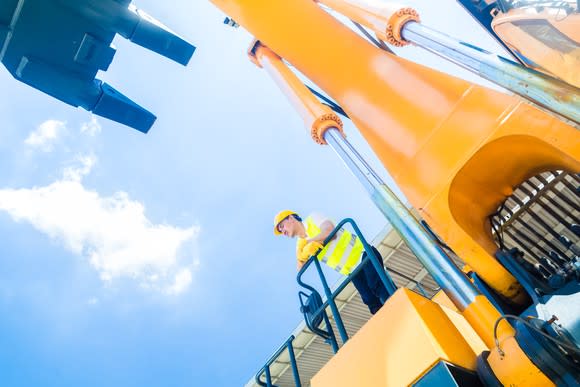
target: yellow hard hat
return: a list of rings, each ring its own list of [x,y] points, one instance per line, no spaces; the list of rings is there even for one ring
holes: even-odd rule
[[[281,211],[277,214],[276,215],[274,219],[274,234],[277,235],[281,235],[281,234],[278,230],[278,226],[280,222],[281,222],[288,217],[292,215],[298,215],[297,213],[291,210],[285,210]]]

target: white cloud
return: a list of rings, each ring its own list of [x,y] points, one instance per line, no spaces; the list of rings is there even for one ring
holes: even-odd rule
[[[96,157],[93,155],[79,155],[76,160],[81,165],[66,167],[63,172],[64,178],[62,178],[66,181],[75,181],[80,182],[83,176],[85,176],[89,174],[97,161]]]
[[[83,123],[80,130],[81,132],[90,136],[94,136],[101,132],[102,128],[100,124],[97,120],[96,116],[92,115],[91,117],[91,121]]]
[[[98,298],[94,297],[91,298],[87,300],[87,305],[96,305],[98,302],[99,301]]]
[[[177,294],[181,293],[188,288],[192,281],[192,272],[188,269],[182,269],[175,275],[174,282],[166,291],[169,294]]]
[[[63,134],[66,130],[66,122],[55,120],[47,120],[41,124],[32,132],[29,135],[25,140],[25,144],[35,148],[37,148],[45,152],[51,152],[54,144],[57,140],[59,136]]]
[[[87,258],[92,266],[97,270],[102,280],[109,281],[122,277],[133,278],[146,287],[162,291],[168,294],[177,294],[185,291],[191,282],[191,273],[190,268],[198,258],[192,256],[190,243],[195,243],[199,232],[199,227],[182,228],[164,224],[153,224],[145,215],[145,208],[142,203],[131,199],[127,193],[121,191],[109,196],[102,196],[97,192],[84,187],[81,180],[82,176],[88,174],[97,160],[92,156],[79,158],[81,165],[75,168],[71,167],[65,170],[63,178],[47,186],[24,189],[0,189],[0,210],[6,211],[15,221],[26,221],[61,244],[73,253]]]

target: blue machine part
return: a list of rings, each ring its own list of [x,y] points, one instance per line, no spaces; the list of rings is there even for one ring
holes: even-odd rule
[[[75,107],[81,107],[98,115],[126,125],[146,133],[155,122],[156,116],[140,106],[110,86],[94,78],[99,70],[106,71],[111,63],[115,53],[111,43],[116,34],[186,66],[196,48],[172,32],[162,24],[134,6],[127,0],[1,0],[0,5],[0,60],[12,75],[18,80]]]
[[[578,386],[580,382],[580,317],[578,313],[578,305],[580,305],[580,283],[573,281],[551,294],[540,297],[537,303],[531,306],[520,315],[514,323],[516,331],[516,338],[522,349],[533,362],[539,368],[558,386]],[[508,314],[507,318],[514,318]],[[552,337],[549,341],[546,336]],[[555,343],[560,343],[560,347]]]
[[[443,361],[440,361],[416,382],[411,386],[416,387],[457,387],[468,386],[472,387],[483,386],[483,385],[477,375],[471,371],[462,368]]]
[[[549,340],[539,332],[545,333],[548,323],[540,320],[533,320],[527,323],[534,328],[531,328],[519,321],[515,321],[513,326],[516,330],[516,339],[525,353],[534,364],[559,387],[575,387],[580,385],[580,370],[578,352],[567,351],[566,355],[553,341]],[[567,340],[565,341],[561,335],[558,335],[558,341],[569,346],[571,343]],[[554,334],[549,336],[554,338]]]
[[[532,306],[523,313],[521,317],[529,316],[533,316],[543,320],[550,320],[553,316],[557,316],[556,324],[564,329],[571,337],[577,346],[580,348],[580,283],[577,281],[573,281],[552,294],[541,297],[540,302]]]

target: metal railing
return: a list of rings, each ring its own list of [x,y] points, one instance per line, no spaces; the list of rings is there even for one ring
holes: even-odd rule
[[[290,363],[293,373],[295,385],[297,387],[301,387],[301,384],[298,371],[296,359],[294,352],[293,345],[294,335],[291,335],[280,347],[268,360],[262,368],[256,373],[255,380],[258,385],[265,387],[276,387],[272,384],[272,380],[270,371],[270,367],[287,348],[289,355],[290,359]],[[266,381],[264,383],[260,378],[265,374]]]
[[[322,285],[326,299],[318,309],[312,313],[312,320],[320,315],[325,316],[327,307],[330,307],[336,325],[343,344],[349,339],[345,326],[335,301],[336,296],[352,281],[352,277],[356,275],[370,261],[390,296],[396,291],[396,286],[391,278],[385,271],[382,263],[376,255],[371,245],[367,242],[354,220],[350,218],[346,218],[339,223],[324,241],[323,245],[325,245],[333,239],[336,235],[346,224],[350,224],[356,235],[360,240],[366,253],[366,255],[359,264],[333,293],[330,288],[324,274],[319,260],[317,257],[318,252],[309,259],[303,266],[297,275],[297,281],[299,285],[308,290],[313,294],[318,294],[317,290],[303,281],[302,277],[309,267],[314,264]],[[331,344],[335,353],[338,351],[338,345],[335,340],[331,326],[327,322],[327,329],[331,340],[334,338],[334,340]],[[303,308],[304,308],[303,297],[299,296]]]

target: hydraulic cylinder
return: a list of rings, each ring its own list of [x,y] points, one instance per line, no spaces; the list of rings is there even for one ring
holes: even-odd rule
[[[422,24],[418,12],[412,8],[389,2],[378,2],[370,0],[318,0],[319,2],[370,29],[383,40],[394,46],[405,46],[411,43],[446,59],[503,88],[521,96],[531,102],[575,123],[580,125],[580,89],[563,81],[537,71],[522,66],[510,60],[486,51],[473,45],[451,37]]]

